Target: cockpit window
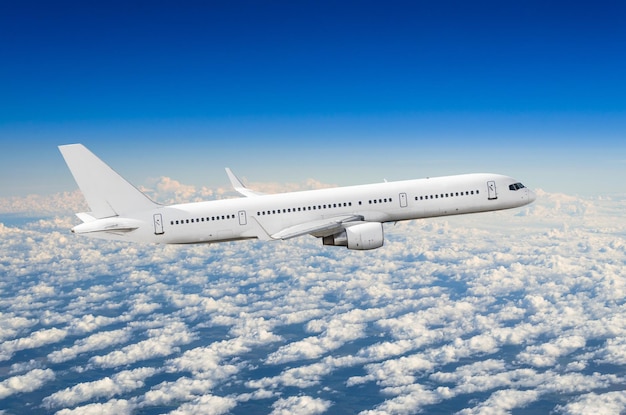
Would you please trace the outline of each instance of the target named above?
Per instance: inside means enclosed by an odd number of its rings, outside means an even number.
[[[513,191],[514,191],[525,188],[525,186],[521,183],[517,182],[519,183],[516,183],[509,185],[509,189]]]

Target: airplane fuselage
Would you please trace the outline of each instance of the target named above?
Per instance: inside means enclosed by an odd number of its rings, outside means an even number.
[[[132,218],[143,223],[135,231],[118,233],[115,239],[172,244],[205,243],[257,238],[261,235],[267,235],[267,239],[283,239],[270,237],[284,229],[328,218],[347,216],[361,217],[363,222],[376,222],[380,223],[499,210],[522,206],[534,201],[534,194],[526,188],[512,190],[508,187],[518,182],[514,178],[496,174],[470,174],[306,191],[165,206],[137,214]],[[320,231],[317,236],[329,236]]]
[[[511,177],[494,174],[472,174],[275,194],[261,194],[249,189],[227,168],[226,172],[235,190],[247,197],[167,206],[157,204],[123,178],[81,144],[59,146],[59,148],[92,211],[76,214],[84,222],[72,228],[72,232],[98,238],[139,242],[173,244],[209,243],[247,239],[282,240],[308,234],[322,239],[324,245],[344,246],[350,249],[365,250],[381,247],[384,243],[383,223],[432,217],[492,211],[523,206],[535,200],[535,194]]]

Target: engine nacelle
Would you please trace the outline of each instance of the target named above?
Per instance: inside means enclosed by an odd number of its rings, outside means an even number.
[[[349,249],[358,250],[367,250],[379,248],[384,245],[384,236],[382,223],[374,222],[369,222],[352,225],[353,226],[347,226],[345,230],[339,233],[332,235],[323,238],[323,245],[341,246],[345,246]]]

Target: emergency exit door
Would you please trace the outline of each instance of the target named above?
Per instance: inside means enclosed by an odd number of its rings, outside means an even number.
[[[405,193],[400,193],[399,196],[400,203],[400,207],[404,208],[408,206],[407,198],[407,194]]]
[[[247,224],[247,220],[246,213],[245,211],[240,211],[238,212],[239,224],[241,225],[245,225]]]
[[[154,232],[156,235],[160,235],[164,234],[164,230],[162,216],[161,214],[154,214],[153,216],[154,228]]]
[[[487,182],[488,188],[488,198],[489,200],[493,200],[497,199],[497,196],[496,185],[495,181],[489,181]]]

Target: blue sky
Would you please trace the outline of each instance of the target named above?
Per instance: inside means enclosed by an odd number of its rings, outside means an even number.
[[[5,149],[0,153],[0,196],[58,192],[76,188],[55,147],[60,144],[81,141],[135,184],[143,184],[147,178],[165,175],[190,184],[219,185],[226,181],[223,165],[252,180],[297,181],[311,177],[340,185],[477,171],[490,171],[514,175],[532,187],[583,194],[624,192],[621,178],[626,175],[626,57],[622,51],[626,36],[626,6],[621,2],[528,2],[271,2],[106,2],[24,2],[0,5],[0,139]]]

